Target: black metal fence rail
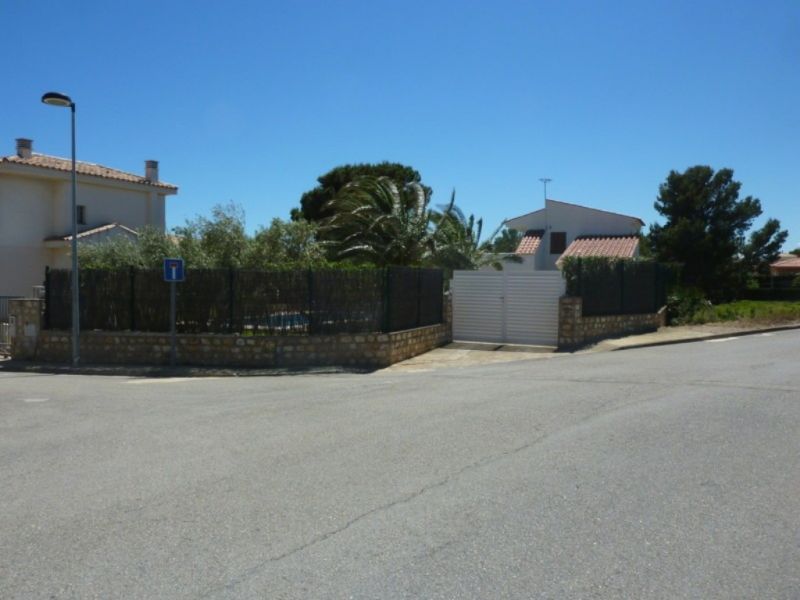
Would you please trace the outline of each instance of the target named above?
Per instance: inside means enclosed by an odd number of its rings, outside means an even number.
[[[736,294],[738,299],[745,300],[784,301],[800,301],[800,275],[779,275],[775,276],[760,276],[756,278],[758,287],[745,289]]]
[[[673,280],[673,270],[665,265],[649,261],[628,260],[608,261],[585,261],[576,258],[577,261],[567,274],[567,295],[583,297],[583,315],[588,316],[655,313],[666,304],[667,289]]]
[[[756,279],[758,289],[800,289],[800,274],[794,275],[767,275],[757,276]]]
[[[443,322],[443,272],[438,269],[392,267],[385,269],[357,270],[259,271],[215,269],[188,270],[185,282],[177,283],[177,331],[183,333],[235,333],[256,335],[390,332]],[[169,284],[164,282],[161,270],[126,269],[117,271],[85,270],[80,273],[80,313],[81,329],[88,330],[169,332]],[[70,270],[47,270],[45,280],[45,328],[59,330],[71,328]]]

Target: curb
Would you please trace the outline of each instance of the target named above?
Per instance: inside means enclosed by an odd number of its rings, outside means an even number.
[[[642,348],[663,346],[704,341],[734,337],[741,337],[758,334],[800,329],[800,324],[794,325],[780,326],[719,334],[710,334],[699,337],[679,339],[648,342],[614,348],[610,350],[611,352]]]
[[[9,360],[0,362],[0,372],[63,375],[119,376],[126,377],[162,378],[183,377],[189,378],[220,377],[282,376],[303,375],[324,375],[350,373],[371,373],[375,369],[361,369],[337,367],[308,367],[263,369],[265,368],[225,368],[180,366],[174,367],[158,366],[92,365],[82,365],[74,368],[70,365]]]

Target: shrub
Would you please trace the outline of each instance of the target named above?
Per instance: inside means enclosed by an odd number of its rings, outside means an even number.
[[[708,301],[701,290],[697,288],[681,287],[672,290],[667,297],[667,315],[668,323],[672,325],[679,325],[704,322],[708,320],[713,320],[713,308],[711,302]]]

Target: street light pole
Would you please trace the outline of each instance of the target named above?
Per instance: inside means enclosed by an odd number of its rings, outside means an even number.
[[[79,293],[79,280],[77,214],[77,188],[76,165],[76,104],[67,96],[53,91],[42,95],[42,102],[49,105],[63,107],[69,107],[71,112],[71,213],[72,217],[71,254],[72,267],[71,272],[72,320],[72,366],[78,366],[80,357],[79,343],[80,329]]]

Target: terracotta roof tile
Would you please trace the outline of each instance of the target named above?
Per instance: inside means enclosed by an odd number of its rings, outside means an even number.
[[[544,231],[541,230],[527,230],[523,236],[514,254],[523,255],[534,255],[539,248]]]
[[[117,228],[138,236],[139,234],[134,230],[118,223],[111,223],[91,228],[78,233],[77,238],[79,239],[92,236],[103,232]],[[44,239],[44,241],[71,241],[72,237],[71,233],[61,236],[52,236]]]
[[[164,182],[152,182],[144,177],[115,169],[92,163],[76,161],[76,172],[79,174],[132,183],[148,185],[167,190],[177,190],[177,186]],[[17,155],[13,155],[0,158],[0,163],[10,163],[65,172],[71,172],[71,159],[33,153],[29,158],[23,158]]]
[[[792,270],[792,271],[800,269],[800,257],[796,256],[791,256],[789,257],[782,257],[778,260],[770,264],[770,268],[777,270]]]
[[[603,256],[619,258],[631,258],[635,256],[639,241],[638,236],[579,236],[573,241],[559,258],[557,262],[559,264],[568,256],[582,257]]]

